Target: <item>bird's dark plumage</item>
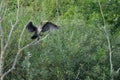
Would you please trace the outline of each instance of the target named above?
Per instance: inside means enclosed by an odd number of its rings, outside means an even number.
[[[29,32],[33,32],[37,30],[37,27],[32,24],[34,23],[30,22],[29,22],[26,27],[26,28]]]
[[[30,22],[26,25],[26,29],[30,32],[35,32],[33,36],[30,38],[33,39],[39,38],[40,35],[41,37],[41,32],[45,32],[49,30],[58,29],[60,28],[56,25],[50,22],[46,22],[45,24],[38,27],[34,26],[32,22]]]
[[[50,22],[46,22],[46,24],[44,24],[43,28],[42,26],[42,31],[40,32],[44,32],[47,31],[51,29],[59,29],[58,26]]]

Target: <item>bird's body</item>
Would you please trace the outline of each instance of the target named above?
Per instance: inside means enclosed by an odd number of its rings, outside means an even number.
[[[38,27],[34,26],[32,22],[29,22],[26,27],[26,29],[30,32],[35,32],[33,36],[32,35],[31,39],[35,39],[38,38],[38,40],[40,36],[42,36],[41,32],[45,32],[49,30],[58,29],[60,28],[56,25],[50,22],[46,22],[44,25],[42,24]]]

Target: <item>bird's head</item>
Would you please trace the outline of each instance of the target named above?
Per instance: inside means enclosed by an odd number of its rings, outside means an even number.
[[[47,21],[48,23],[48,20],[42,20],[44,21],[40,21],[40,25],[44,25]]]

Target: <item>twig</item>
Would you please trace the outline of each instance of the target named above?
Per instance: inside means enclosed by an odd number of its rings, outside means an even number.
[[[4,51],[4,43],[3,45],[4,41],[3,30],[0,22],[0,28],[1,36],[0,40],[1,38],[1,57],[4,55],[2,54]]]
[[[8,36],[8,39],[4,48],[5,51],[8,45],[13,31],[15,26],[12,24],[12,21],[11,24],[12,27]]]
[[[45,39],[50,35],[48,33],[45,37],[37,41],[33,44],[31,45],[34,45]]]
[[[4,43],[3,45],[4,41],[3,30],[1,26],[1,22],[0,24],[0,28],[1,36],[0,40],[1,38],[1,48],[0,61],[0,76],[1,76],[3,72],[3,67],[4,61],[3,58],[4,60],[3,54],[4,56]]]
[[[35,40],[32,42],[28,44],[22,48],[20,49],[22,50],[32,45],[35,45],[41,41],[47,38],[49,34],[48,33],[45,37],[37,41],[38,40]]]
[[[26,45],[22,48],[20,49],[22,50],[28,47],[37,41],[38,40],[35,40],[30,43]]]
[[[18,44],[18,49],[22,48],[21,47],[21,43],[22,37],[26,27],[24,27],[20,35],[19,41]]]
[[[118,70],[115,72],[119,73],[120,69],[119,67]]]
[[[77,73],[77,74],[75,78],[75,80],[79,79],[80,71],[80,66]]]
[[[3,7],[4,0],[2,0],[0,6],[0,11],[2,11],[2,7]]]

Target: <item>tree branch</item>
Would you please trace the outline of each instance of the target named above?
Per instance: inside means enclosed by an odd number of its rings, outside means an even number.
[[[37,41],[38,40],[35,40],[32,42],[28,44],[22,48],[20,49],[22,50],[32,45],[35,45],[41,41],[47,38],[49,34],[48,33],[45,37]]]
[[[110,40],[106,27],[106,24],[104,16],[101,5],[99,0],[98,1],[99,5],[101,14],[103,19],[104,26],[104,30],[106,35],[105,34],[107,41],[108,45],[109,55],[110,67],[110,74],[114,73],[113,72],[113,68],[112,59],[112,52]],[[113,76],[111,76],[111,80],[113,80]]]
[[[15,26],[12,24],[12,21],[11,24],[12,27],[8,36],[8,39],[5,45],[4,49],[5,51],[8,46],[11,36]]]
[[[21,47],[21,43],[22,37],[26,27],[26,24],[22,31],[20,35],[19,41],[18,44],[18,49],[22,48]]]
[[[119,73],[120,69],[119,67],[118,70],[115,72]]]
[[[4,60],[3,54],[4,56],[4,43],[3,45],[4,41],[3,30],[1,26],[1,22],[0,24],[0,28],[1,38],[0,37],[1,41],[1,48],[0,61],[0,76],[1,76],[3,72],[3,67],[4,61],[3,58]]]
[[[1,23],[3,19],[0,15],[0,34],[1,44],[1,48],[0,61],[0,76],[2,76],[3,72],[4,59],[4,55],[3,57],[4,53],[4,39],[3,30],[1,24]],[[4,7],[3,2],[4,4],[4,0],[2,0],[0,5],[0,9],[1,15],[4,13],[3,9]],[[1,80],[3,80],[2,78]]]
[[[15,57],[12,67],[6,72],[2,76],[3,77],[6,76],[7,74],[10,73],[11,71],[15,69],[16,63],[17,63],[18,57],[20,53],[23,50],[26,49],[28,47],[34,44],[34,45],[41,41],[41,40],[44,40],[45,38],[47,38],[48,35],[46,35],[45,37],[39,40],[40,41],[35,40],[32,42],[28,44],[22,48],[20,48],[19,46],[18,51]],[[20,40],[22,38],[22,34],[21,37],[19,38],[19,43],[18,44],[20,45],[21,40]],[[22,33],[25,31],[22,31]],[[24,30],[24,29],[23,29]]]

